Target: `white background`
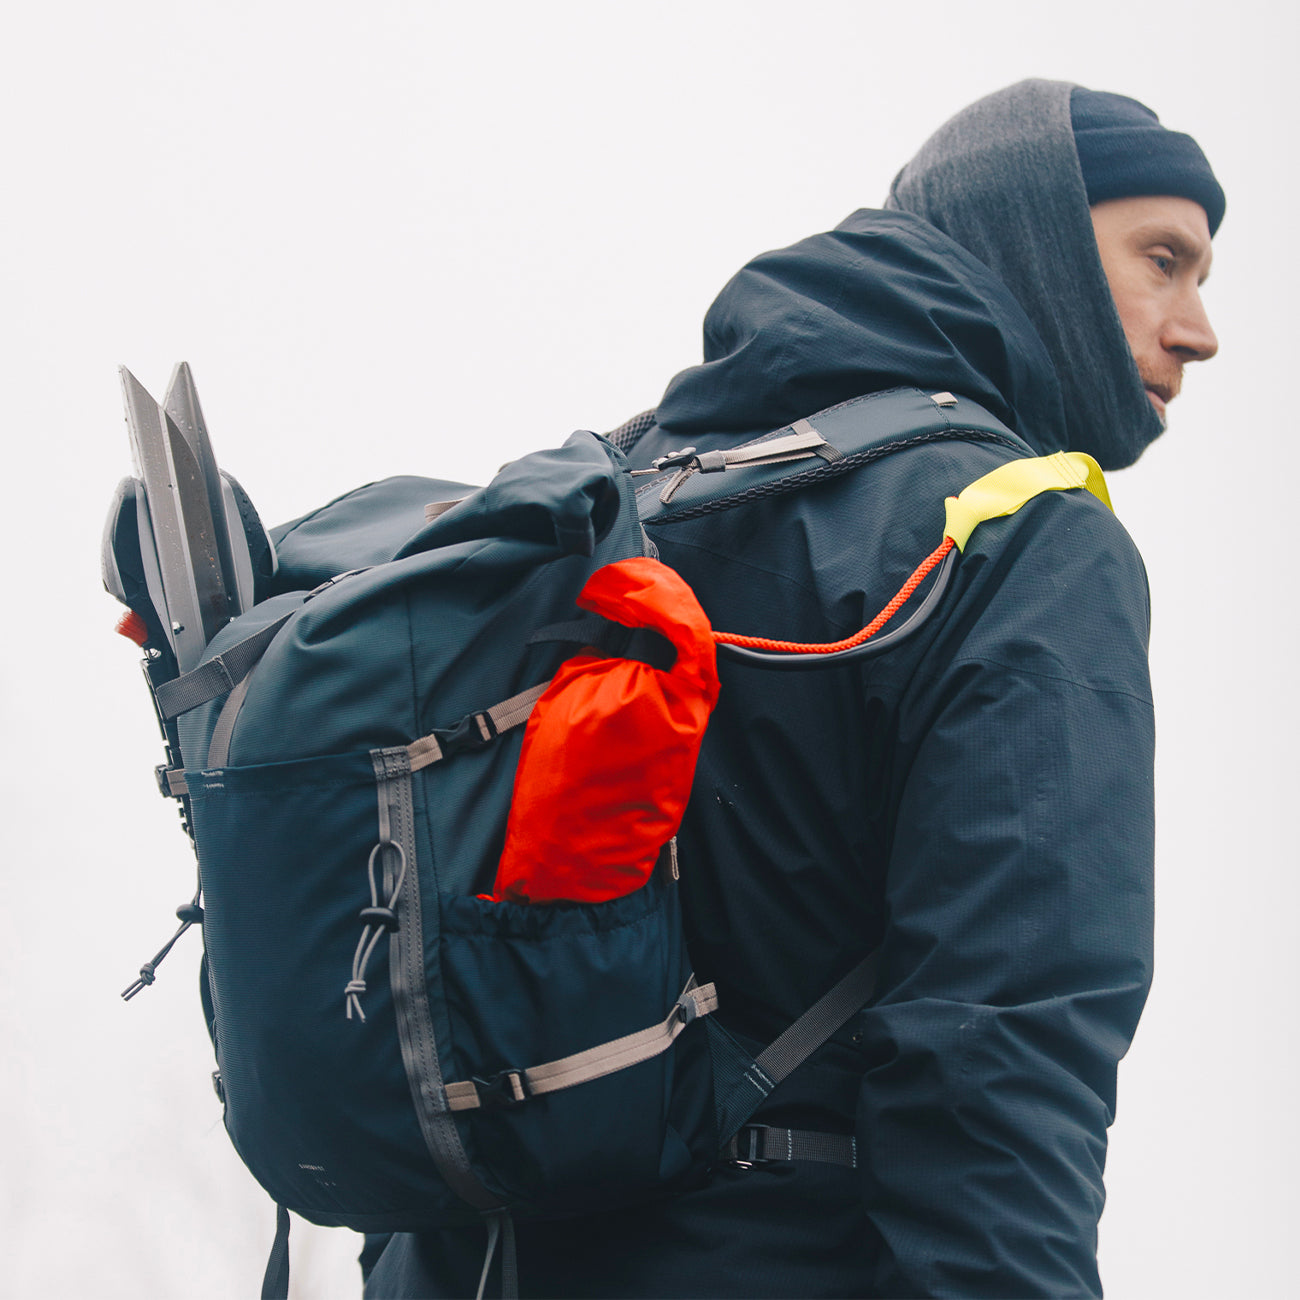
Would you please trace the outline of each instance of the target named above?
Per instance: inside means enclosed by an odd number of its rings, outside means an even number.
[[[1100,1259],[1111,1298],[1295,1294],[1297,961],[1294,485],[1300,477],[1295,432],[1295,6],[1263,3],[795,3],[261,3],[29,3],[7,17],[0,57],[4,141],[0,347],[7,625],[3,641],[3,901],[0,905],[0,1292],[12,1296],[225,1297],[257,1294],[274,1212],[223,1136],[195,989],[199,942],[190,935],[146,994],[127,1006],[116,995],[165,936],[193,878],[189,848],[151,781],[159,745],[132,646],[111,632],[118,610],[98,585],[99,534],[108,497],[130,462],[114,367],[124,362],[157,394],[179,358],[192,362],[217,450],[271,522],[291,517],[358,483],[399,471],[481,481],[506,459],[583,427],[605,429],[656,401],[670,375],[698,358],[699,323],[711,297],[742,262],[880,201],[895,170],[942,120],[973,98],[1030,74],[1136,95],[1205,147],[1230,197],[1207,301],[1222,339],[1221,358],[1191,375],[1168,436],[1111,486],[1119,513],[1145,553],[1154,592],[1153,664],[1160,724],[1158,978],[1135,1047],[1122,1068]],[[354,1238],[295,1225],[295,1295],[355,1296]]]

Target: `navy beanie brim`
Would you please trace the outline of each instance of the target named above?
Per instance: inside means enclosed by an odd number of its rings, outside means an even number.
[[[1226,208],[1226,198],[1202,150],[1191,136],[1163,128],[1156,114],[1137,101],[1124,96],[1075,87],[1070,98],[1071,121],[1089,205],[1116,198],[1167,194],[1192,199],[1206,210],[1211,237],[1217,232]]]

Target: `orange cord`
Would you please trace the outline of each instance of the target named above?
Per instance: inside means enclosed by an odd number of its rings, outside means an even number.
[[[906,602],[929,573],[951,550],[955,544],[952,538],[945,537],[941,545],[932,552],[913,573],[899,591],[871,623],[849,638],[829,643],[797,643],[714,631],[712,635],[715,642],[757,649],[789,653],[817,654],[834,653],[852,648],[863,643],[881,629]]]

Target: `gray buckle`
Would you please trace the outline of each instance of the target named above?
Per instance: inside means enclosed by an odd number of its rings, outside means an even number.
[[[655,470],[686,467],[696,458],[696,447],[688,446],[679,450],[670,452],[652,461],[651,468]]]

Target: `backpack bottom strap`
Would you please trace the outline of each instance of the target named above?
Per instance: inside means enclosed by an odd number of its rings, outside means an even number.
[[[724,1147],[721,1154],[731,1164],[744,1168],[775,1161],[810,1161],[836,1164],[852,1168],[857,1168],[855,1139],[852,1135],[782,1128],[751,1124],[741,1128]]]

